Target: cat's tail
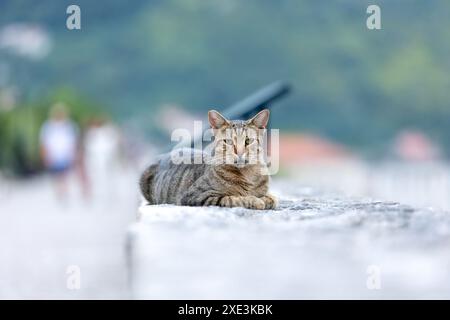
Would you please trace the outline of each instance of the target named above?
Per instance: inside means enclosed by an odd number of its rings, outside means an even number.
[[[158,166],[159,165],[155,164],[150,166],[145,170],[141,176],[140,181],[140,186],[141,192],[144,197],[149,203],[150,204],[156,204],[156,202],[153,193],[153,181],[157,171]]]

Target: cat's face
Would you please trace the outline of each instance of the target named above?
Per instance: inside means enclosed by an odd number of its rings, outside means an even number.
[[[209,111],[208,118],[210,124],[214,131],[214,157],[215,163],[230,164],[240,166],[244,166],[250,164],[261,164],[264,160],[264,129],[266,128],[269,118],[269,110],[265,109],[249,120],[228,120],[218,112],[214,110]]]

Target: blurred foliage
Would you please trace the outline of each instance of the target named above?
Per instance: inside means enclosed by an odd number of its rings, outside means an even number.
[[[382,15],[382,31],[369,31],[366,27],[366,7],[374,1],[360,0],[317,1],[313,0],[176,0],[132,1],[112,0],[105,2],[82,0],[77,1],[82,13],[82,30],[70,31],[65,28],[66,7],[73,2],[67,0],[55,1],[51,0],[31,1],[1,1],[0,26],[19,21],[37,23],[46,28],[53,39],[53,49],[48,57],[27,67],[27,73],[33,78],[25,84],[27,92],[45,92],[62,83],[99,100],[121,121],[132,121],[149,130],[158,121],[155,111],[165,103],[175,103],[203,116],[209,107],[220,109],[242,98],[260,87],[277,79],[290,80],[295,90],[292,96],[278,105],[273,113],[273,126],[286,130],[307,130],[365,150],[376,150],[385,146],[400,129],[410,127],[423,130],[450,151],[450,106],[450,58],[450,0],[378,0]],[[26,118],[27,111],[22,111],[20,117]]]
[[[62,102],[67,106],[70,117],[78,124],[80,128],[84,128],[92,117],[102,116],[104,112],[102,107],[66,88],[60,88],[48,97],[32,104],[31,103],[17,106],[12,111],[0,111],[0,168],[4,168],[13,174],[26,175],[34,173],[42,169],[42,166],[39,151],[39,132],[42,125],[48,116],[49,110],[55,102]]]

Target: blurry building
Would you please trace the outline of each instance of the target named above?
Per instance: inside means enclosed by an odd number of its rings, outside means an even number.
[[[282,164],[287,166],[296,165],[303,163],[322,161],[331,162],[350,158],[353,155],[344,146],[321,137],[309,134],[286,134],[280,136],[280,160]]]
[[[366,189],[366,168],[361,160],[351,151],[345,146],[322,137],[310,134],[286,134],[280,136],[280,150],[279,150],[281,169],[281,174],[289,178],[298,180],[301,184],[317,188],[341,192],[348,194],[359,194]]]
[[[395,139],[393,146],[394,150],[394,153],[399,159],[407,161],[426,161],[437,160],[442,153],[440,148],[437,143],[433,142],[425,133],[417,130],[404,130],[399,133]]]
[[[371,162],[359,157],[343,145],[318,136],[300,134],[280,135],[280,155],[281,171],[279,175],[298,180],[302,185],[328,191],[342,193],[352,196],[366,196],[377,200],[394,201],[421,207],[433,206],[437,208],[446,209],[450,208],[450,169],[447,163],[440,158],[441,150],[438,145],[422,133],[415,131],[405,131],[396,136],[392,142],[394,157],[386,157],[387,153],[375,162]]]

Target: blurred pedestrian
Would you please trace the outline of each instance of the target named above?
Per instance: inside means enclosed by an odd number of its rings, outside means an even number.
[[[77,153],[79,148],[79,130],[76,124],[69,118],[67,107],[61,103],[57,103],[51,108],[48,120],[42,125],[40,133],[40,149],[43,162],[47,170],[53,175],[55,182],[57,195],[60,199],[64,199],[67,195],[68,190],[67,181],[68,174],[75,165],[77,157]]]
[[[113,124],[103,117],[96,117],[91,119],[89,126],[84,137],[84,162],[89,180],[93,199],[106,203],[113,201],[116,196],[115,191],[119,168],[121,138],[119,130]]]

